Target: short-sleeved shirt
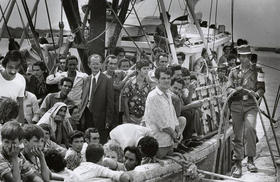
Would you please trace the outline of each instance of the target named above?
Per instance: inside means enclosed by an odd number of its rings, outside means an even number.
[[[140,88],[136,81],[136,78],[134,78],[124,89],[123,93],[123,97],[129,98],[128,99],[129,114],[136,116],[137,118],[141,118],[144,115],[146,98],[151,90],[151,86],[149,84],[145,79],[142,86],[142,88]]]
[[[51,93],[47,95],[42,104],[40,108],[40,114],[42,115],[46,112],[51,108],[52,108],[53,105],[58,102],[62,102],[66,104],[70,110],[75,104],[74,101],[68,97],[64,98],[61,98],[60,93],[61,92],[56,92],[58,93]]]
[[[24,115],[27,122],[30,123],[32,120],[34,116],[34,115],[39,113],[39,107],[38,102],[36,97],[33,93],[26,91],[25,93],[24,102],[23,100],[24,111]]]
[[[67,151],[65,156],[66,166],[68,169],[73,170],[79,166],[83,159],[82,160],[82,156],[81,153],[79,153],[75,151],[71,148],[70,147]]]
[[[25,178],[35,174],[35,172],[25,158],[20,154],[18,158],[19,168],[20,170],[21,178]],[[2,151],[0,153],[0,181],[2,181],[5,174],[9,173],[10,171],[12,174],[12,167],[11,163],[8,159],[7,155]]]
[[[16,101],[18,97],[24,97],[24,93],[26,85],[26,83],[25,78],[20,74],[18,72],[13,80],[6,80],[2,75],[0,71],[0,83],[1,87],[0,92],[0,96],[8,97]]]

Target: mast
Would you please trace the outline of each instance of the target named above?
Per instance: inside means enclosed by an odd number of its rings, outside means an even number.
[[[94,53],[96,53],[100,55],[104,58],[105,52],[105,40],[106,20],[106,1],[104,0],[90,0],[94,2],[93,3],[89,3],[90,7],[88,7],[90,10],[90,33],[89,40],[94,40],[89,43],[89,53],[90,55]]]
[[[6,16],[5,19],[7,22],[8,23],[10,17],[13,10],[14,6],[16,2],[16,0],[12,0],[12,1],[9,8]],[[3,35],[5,29],[8,28],[5,23],[4,23],[1,30],[0,31],[0,41],[1,39],[1,38]]]
[[[163,0],[159,0],[160,7],[162,11],[163,18],[166,31],[167,35],[170,48],[173,60],[172,64],[178,64],[177,56],[174,44],[173,38],[171,32],[170,22],[169,22],[167,17],[166,12],[165,6]]]
[[[85,44],[85,40],[80,28],[80,25],[81,19],[79,19],[80,15],[79,14],[79,10],[77,4],[78,4],[77,0],[62,0],[62,4],[72,33],[75,33],[75,37],[74,42],[77,44]],[[88,55],[85,49],[79,48],[77,48],[77,50],[81,59],[84,71],[89,74],[91,73],[90,69],[88,66],[87,61]]]

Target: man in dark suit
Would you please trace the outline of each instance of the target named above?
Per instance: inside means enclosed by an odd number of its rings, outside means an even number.
[[[90,127],[94,127],[97,128],[100,136],[100,143],[104,144],[107,140],[110,128],[112,127],[114,106],[114,98],[113,83],[111,79],[101,72],[102,61],[102,57],[98,54],[94,54],[88,57],[88,65],[93,73],[86,78],[84,84],[82,92],[82,102],[79,109],[81,117],[79,129],[83,131]]]

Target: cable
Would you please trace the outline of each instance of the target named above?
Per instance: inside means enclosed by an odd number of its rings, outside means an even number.
[[[55,54],[57,54],[56,51],[55,47],[55,43],[53,35],[52,27],[50,19],[49,11],[48,7],[47,0],[45,0],[46,11],[47,13],[48,21],[50,29],[51,36],[53,44],[53,49],[54,47]]]
[[[4,9],[4,14],[6,14],[6,10],[7,11],[10,4],[11,0],[10,0],[6,6],[5,11]],[[2,22],[3,16],[2,16],[0,20],[0,24]]]
[[[276,70],[276,71],[280,71],[280,69],[278,68],[277,68],[270,66],[260,63],[256,63],[263,66],[269,68]]]
[[[7,32],[9,36],[10,39],[12,36],[9,29],[5,16],[4,12],[1,5],[0,4],[0,8],[4,22],[7,30]]]
[[[215,43],[216,31],[217,25],[217,21],[218,7],[218,0],[216,0],[216,5],[215,18],[215,25],[214,36],[214,40],[212,49],[214,50]]]
[[[149,47],[152,53],[152,48],[149,41],[145,31],[140,20],[135,8],[133,4],[131,4],[132,6],[133,11],[134,9],[135,14],[140,26],[140,28],[142,31],[144,35]]]
[[[209,18],[208,25],[209,23],[208,27],[207,40],[207,49],[208,47],[209,39],[210,29],[210,25],[212,16],[212,12],[213,0],[211,0],[211,2],[209,14]]]

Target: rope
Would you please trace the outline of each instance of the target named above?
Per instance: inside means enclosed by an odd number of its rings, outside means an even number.
[[[45,4],[47,13],[48,21],[50,29],[51,36],[53,43],[53,45],[55,53],[56,55],[55,43],[53,35],[52,27],[50,19],[49,11],[48,7],[47,0],[45,0]]]
[[[208,27],[207,40],[207,47],[208,49],[209,38],[210,30],[210,26],[212,15],[212,14],[213,0],[211,0],[211,2],[209,14],[209,19],[208,23],[209,23]]]
[[[216,0],[216,5],[215,18],[215,28],[217,28],[217,20],[218,6],[218,0]],[[212,49],[214,50],[215,43],[216,31],[215,29],[214,34],[214,40]]]
[[[4,12],[1,5],[0,4],[0,8],[4,22],[9,36],[10,39],[12,36],[9,29],[5,16]]]
[[[37,21],[38,9],[37,7],[35,14],[34,25],[35,29],[36,27]]]
[[[26,16],[31,30],[34,37],[35,43],[37,47],[39,52],[38,51],[39,57],[43,60],[44,60],[41,50],[38,40],[38,36],[35,30],[35,28],[33,24],[31,16],[27,5],[26,0],[22,0],[22,2]]]
[[[4,12],[4,14],[6,14],[6,10],[7,11],[10,4],[11,0],[10,0],[6,6]],[[0,24],[2,22],[3,16],[2,16],[0,20]]]
[[[28,34],[28,31],[26,30],[23,18],[18,4],[16,0],[16,4],[19,15],[21,20],[24,32],[26,35],[29,40],[30,38]]]
[[[280,71],[280,69],[278,68],[277,68],[270,66],[260,63],[256,63],[259,65],[261,65],[265,67],[273,69],[277,71]]]
[[[173,0],[171,0],[169,4],[168,10],[167,10],[169,13],[171,6]]]
[[[149,47],[152,53],[152,48],[149,41],[145,31],[144,30],[144,29],[138,15],[136,10],[134,6],[135,5],[131,3],[132,7],[133,11],[134,9],[135,14],[140,26],[140,28],[144,35]]]

